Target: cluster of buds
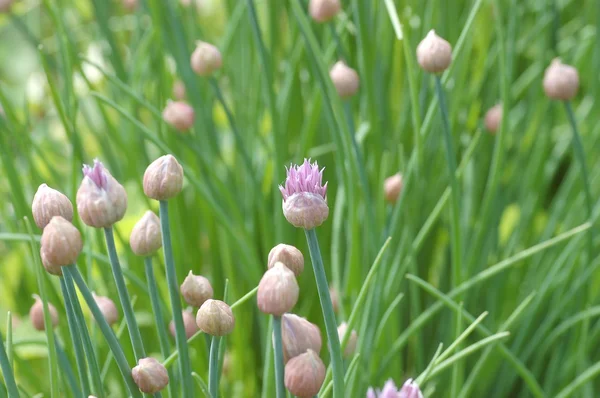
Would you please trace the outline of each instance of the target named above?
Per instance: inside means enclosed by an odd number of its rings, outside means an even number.
[[[396,385],[392,380],[388,380],[385,384],[383,390],[374,390],[373,388],[369,388],[367,393],[366,398],[395,398],[399,397],[404,398],[423,398],[423,395],[417,383],[412,379],[408,379],[399,391]]]
[[[30,309],[29,314],[30,320],[34,328],[39,331],[45,331],[45,326],[43,310],[43,304],[39,296],[34,295],[35,302]],[[59,317],[57,309],[50,303],[47,303],[50,316],[51,320],[52,328],[54,328],[58,325],[59,321]]]

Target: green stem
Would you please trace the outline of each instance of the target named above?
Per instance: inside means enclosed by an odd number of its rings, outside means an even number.
[[[179,361],[183,391],[183,397],[193,397],[193,388],[190,363],[186,335],[182,315],[182,311],[176,272],[173,257],[170,232],[169,223],[168,202],[163,200],[160,203],[160,216],[162,239],[166,269],[166,275],[171,304],[172,312],[176,334],[176,343],[179,354]]]
[[[76,364],[78,369],[78,373],[80,384],[82,388],[84,396],[90,396],[90,389],[89,382],[87,378],[87,373],[86,364],[83,351],[83,346],[78,329],[77,323],[68,288],[64,276],[60,278],[61,291],[64,297],[65,305],[70,336],[75,353]]]
[[[142,397],[131,375],[131,369],[127,362],[125,355],[112,329],[108,324],[96,302],[93,296],[76,266],[72,265],[63,267],[63,271],[68,273],[78,287],[91,312],[106,340],[129,390],[132,397],[137,398]]]
[[[2,372],[7,389],[9,397],[14,398],[12,397],[19,398],[20,396],[16,382],[14,378],[13,370],[9,362],[4,346],[3,340],[0,334],[0,368]]]
[[[136,359],[136,361],[146,356],[142,341],[141,336],[126,286],[116,249],[112,227],[106,227],[104,231],[107,246],[112,270],[121,304],[127,324],[130,337],[133,347]]]
[[[219,376],[218,367],[218,360],[219,336],[212,336],[210,348],[209,371],[209,388],[210,394],[212,398],[218,398],[218,374]]]
[[[65,373],[69,388],[75,397],[79,397],[83,395],[77,384],[74,372],[64,350],[60,344],[56,335],[54,335],[54,339],[56,343],[56,349],[58,361],[64,373]]]
[[[276,390],[276,394],[277,398],[286,398],[286,392],[284,382],[284,367],[283,358],[282,335],[281,324],[282,320],[280,316],[273,315],[273,325],[274,347],[274,360],[275,368]]]
[[[317,286],[320,301],[324,318],[329,345],[331,352],[331,362],[333,377],[333,398],[344,398],[344,370],[339,337],[337,330],[337,324],[332,304],[327,280],[320,251],[316,233],[314,229],[304,230],[309,247],[310,255]]]

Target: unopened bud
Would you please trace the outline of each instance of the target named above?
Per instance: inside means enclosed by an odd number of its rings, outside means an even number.
[[[191,56],[191,67],[196,74],[200,76],[209,76],[215,71],[221,68],[222,64],[222,57],[218,48],[211,44],[197,40],[196,44],[196,48]]]
[[[30,309],[29,314],[30,320],[33,326],[36,330],[41,331],[45,330],[44,324],[43,304],[39,296],[34,295],[35,302]],[[53,329],[59,324],[59,318],[58,313],[55,307],[51,304],[47,303]]]
[[[320,330],[318,326],[301,317],[291,313],[287,313],[282,316],[281,328],[282,330],[282,342],[284,362],[288,362],[292,358],[305,353],[309,348],[318,354],[322,346],[322,342]]]
[[[323,23],[329,21],[335,17],[339,13],[341,9],[341,5],[340,0],[310,0],[309,7],[309,12],[311,16],[316,22]]]
[[[340,303],[339,302],[339,295],[337,289],[336,290],[333,286],[329,288],[329,291],[332,304],[332,309],[333,307],[334,312],[338,312]]]
[[[68,221],[72,221],[73,215],[73,207],[70,201],[65,195],[58,191],[49,187],[45,184],[41,184],[33,198],[32,207],[32,212],[34,220],[37,226],[43,230],[54,216],[60,216]]]
[[[232,332],[235,325],[235,319],[230,307],[222,301],[218,300],[209,299],[201,306],[197,313],[196,319],[197,327],[205,333],[214,336],[221,336],[229,334]]]
[[[178,101],[169,101],[162,114],[164,121],[176,129],[182,132],[186,131],[193,127],[194,124],[195,114],[193,107],[184,102]]]
[[[172,155],[165,155],[152,162],[146,169],[143,179],[143,185],[144,193],[149,197],[156,200],[166,200],[174,197],[181,192],[183,185],[183,168]]]
[[[139,256],[150,256],[160,249],[162,245],[162,237],[159,217],[152,211],[147,211],[144,215],[135,225],[132,230],[130,238],[130,245],[134,253]]]
[[[356,350],[357,343],[358,337],[356,331],[352,330],[348,339],[346,346],[342,355],[346,358],[353,356]],[[340,324],[337,330],[340,341],[340,343],[343,341],[344,337],[348,330],[348,326],[346,322],[342,322],[344,323]]]
[[[452,49],[450,43],[437,35],[433,29],[432,29],[416,48],[417,60],[422,69],[430,73],[436,74],[445,71],[449,66],[452,60]]]
[[[153,394],[158,392],[165,388],[169,382],[169,378],[167,370],[160,362],[153,358],[143,358],[138,361],[138,365],[132,369],[132,378],[142,393]]]
[[[396,203],[402,190],[403,186],[403,179],[402,174],[398,173],[394,175],[387,178],[384,182],[384,196],[386,201],[392,204]]]
[[[10,9],[15,0],[0,0],[0,12],[3,13],[8,12]]]
[[[78,212],[83,222],[91,227],[100,228],[105,228],[110,227],[118,221],[122,219],[127,208],[127,196],[124,188],[107,170],[100,161],[94,160],[93,167],[84,164],[83,171],[84,177],[78,190],[76,199]]]
[[[353,69],[348,66],[342,61],[338,61],[330,70],[330,77],[338,94],[342,98],[347,98],[352,96],[359,90],[360,80],[358,73]]]
[[[194,335],[199,330],[195,319],[194,315],[188,311],[182,311],[182,315],[186,339],[188,339]],[[172,320],[169,324],[169,331],[173,338],[176,338],[176,333],[174,321]]]
[[[44,267],[47,272],[53,275],[58,276],[62,276],[63,274],[62,270],[62,266],[51,263],[47,258],[45,252],[41,246],[40,249],[40,255],[43,267]]]
[[[186,302],[188,304],[195,307],[200,307],[207,300],[212,298],[214,293],[211,285],[208,279],[202,276],[193,274],[191,270],[180,287],[180,291]]]
[[[308,351],[291,359],[285,366],[284,375],[285,373],[285,386],[292,394],[300,398],[307,398],[315,396],[319,391],[324,381],[326,369],[322,361],[319,357],[317,353],[312,350]]]
[[[46,262],[54,267],[70,265],[75,263],[83,247],[80,232],[70,222],[59,216],[55,216],[45,228],[42,234],[41,241],[41,245],[42,257]]]
[[[280,316],[289,311],[294,307],[298,300],[299,294],[299,287],[293,272],[288,269],[282,262],[277,262],[273,267],[266,271],[258,285],[257,300],[258,308],[264,313]]]
[[[114,302],[110,298],[93,294],[95,301],[103,315],[109,325],[115,324],[119,319],[119,313],[117,308]]]
[[[268,257],[268,269],[272,268],[277,262],[281,262],[298,277],[302,272],[304,268],[304,258],[300,250],[293,246],[285,244],[278,244],[270,250]]]
[[[486,129],[492,134],[496,133],[496,132],[500,126],[502,119],[503,113],[502,104],[496,104],[486,112],[485,119],[484,121]]]
[[[562,63],[559,58],[555,58],[545,71],[543,82],[543,87],[546,95],[551,99],[567,101],[573,98],[577,94],[579,87],[579,76],[577,70],[572,66]]]
[[[186,97],[186,88],[184,83],[180,80],[176,80],[173,85],[172,94],[175,99],[179,101],[183,101]]]
[[[135,11],[138,5],[138,0],[122,0],[123,7],[129,12],[131,12]]]

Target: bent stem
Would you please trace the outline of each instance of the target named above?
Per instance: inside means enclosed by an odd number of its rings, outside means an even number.
[[[137,360],[146,357],[140,333],[127,289],[118,257],[114,240],[114,236],[112,227],[106,227],[104,230],[111,266],[117,289],[122,308],[124,313],[130,337],[133,347],[136,359]]]
[[[284,382],[283,350],[282,345],[281,317],[273,315],[273,322],[274,348],[275,375],[276,383],[276,394],[277,398],[285,398],[286,394]]]
[[[317,238],[315,229],[305,230],[306,237],[309,247],[310,255],[317,286],[320,301],[324,318],[329,345],[331,353],[331,362],[333,377],[333,398],[344,398],[344,370],[336,319],[334,313],[327,280]]]
[[[160,218],[163,247],[167,281],[171,304],[172,312],[176,334],[176,343],[179,354],[179,365],[183,390],[183,397],[193,397],[193,388],[190,363],[187,342],[183,320],[175,267],[173,257],[170,232],[169,224],[168,201],[160,200]]]
[[[219,336],[212,336],[210,348],[209,369],[209,391],[212,398],[218,398],[218,367],[219,345]]]

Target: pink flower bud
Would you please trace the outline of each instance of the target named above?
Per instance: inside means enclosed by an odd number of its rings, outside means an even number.
[[[340,303],[339,302],[339,295],[337,289],[335,289],[332,285],[329,289],[330,296],[332,303],[332,305],[334,312],[338,312]]]
[[[83,171],[84,177],[78,190],[76,199],[78,212],[84,223],[92,227],[99,228],[105,228],[110,227],[118,221],[122,219],[127,208],[127,195],[124,188],[104,167],[100,161],[94,160],[93,167],[84,164]]]
[[[194,335],[199,330],[194,316],[191,312],[185,311],[182,311],[182,316],[183,320],[186,339],[188,339]],[[173,338],[176,338],[176,333],[174,321],[172,320],[169,324],[169,331]]]
[[[1,13],[5,13],[9,11],[11,7],[15,0],[0,0],[0,11]]]
[[[299,287],[293,272],[288,269],[282,262],[278,262],[273,267],[266,271],[259,283],[257,295],[257,303],[259,310],[265,313],[280,316],[289,311],[294,307],[298,300],[299,294]]]
[[[348,66],[342,61],[338,61],[330,70],[330,77],[338,94],[342,98],[347,98],[352,96],[359,90],[360,80],[358,73],[353,69]]]
[[[195,307],[200,307],[207,300],[213,298],[213,289],[208,279],[202,276],[193,274],[191,270],[180,287],[180,291],[186,302],[188,304]]]
[[[284,382],[287,389],[294,395],[300,398],[307,398],[315,396],[319,391],[324,381],[326,369],[322,361],[314,351],[309,349],[304,353],[289,360],[285,366],[284,375]]]
[[[403,184],[403,179],[402,174],[398,173],[394,175],[387,178],[384,183],[384,196],[386,201],[392,204],[396,203],[402,190]]]
[[[152,211],[147,211],[144,215],[135,225],[132,230],[130,238],[130,245],[134,253],[139,256],[149,256],[153,254],[162,247],[162,237],[159,217]]]
[[[42,259],[53,267],[70,265],[75,263],[81,251],[83,246],[80,233],[70,222],[59,216],[55,216],[45,228],[42,234],[41,243]]]
[[[39,296],[34,295],[35,302],[30,309],[29,314],[30,319],[33,326],[36,330],[41,331],[45,330],[44,324],[43,304]],[[58,313],[56,309],[52,304],[48,303],[48,307],[50,315],[52,326],[53,329],[58,325],[59,321],[59,317]]]
[[[72,221],[73,215],[73,206],[67,197],[60,192],[49,187],[45,184],[41,184],[33,198],[32,207],[33,218],[37,226],[42,229],[47,225],[54,216],[60,216],[68,221]]]
[[[166,200],[174,197],[181,192],[183,185],[183,168],[172,155],[164,155],[157,159],[149,165],[145,172],[143,179],[143,185],[144,193],[149,197],[156,200]]]
[[[142,393],[153,394],[158,392],[165,388],[169,382],[169,378],[167,370],[160,362],[153,358],[143,358],[138,361],[138,365],[132,369],[132,378]]]
[[[215,71],[221,68],[222,64],[222,57],[218,48],[211,44],[197,40],[196,44],[196,48],[191,56],[191,67],[196,74],[200,76],[209,76]]]
[[[310,0],[309,7],[309,12],[312,18],[317,22],[322,23],[327,22],[334,18],[341,10],[341,5],[340,0]]]
[[[188,104],[184,102],[174,101],[169,101],[162,114],[164,121],[179,131],[184,132],[193,127],[195,116],[194,109]]]
[[[301,317],[291,313],[287,313],[282,316],[281,329],[282,327],[282,343],[284,362],[288,362],[292,358],[305,353],[309,348],[318,354],[320,352],[322,345],[321,333],[318,326]]]
[[[357,342],[358,338],[356,330],[351,330],[349,338],[343,353],[344,358],[349,358],[353,356],[356,350]],[[338,326],[338,335],[341,343],[348,329],[348,326],[346,322],[344,322]]]
[[[398,390],[395,384],[392,380],[388,380],[385,384],[383,390],[374,390],[373,388],[369,388],[367,394],[367,398],[423,398],[423,395],[420,390],[418,384],[411,379],[408,379],[400,390]]]
[[[129,12],[134,12],[138,6],[138,0],[122,0],[123,7]]]
[[[437,35],[433,29],[432,29],[416,48],[417,60],[422,69],[430,73],[436,74],[445,71],[449,66],[452,60],[452,49],[450,44],[445,40]]]
[[[119,319],[119,312],[114,302],[110,298],[102,296],[97,296],[94,292],[93,296],[95,301],[103,315],[109,325],[115,324]]]
[[[172,94],[174,98],[178,101],[183,101],[186,97],[186,88],[184,83],[180,80],[176,80],[173,85]]]
[[[197,312],[196,319],[197,326],[205,333],[214,336],[223,336],[231,333],[235,325],[235,319],[230,307],[222,301],[210,299],[205,301]]]
[[[51,274],[57,276],[63,276],[62,267],[62,266],[51,263],[47,258],[45,252],[41,246],[40,248],[40,255],[42,262],[42,264],[46,271]]]
[[[579,87],[579,78],[577,70],[573,67],[563,63],[556,57],[545,71],[543,82],[543,87],[546,94],[550,99],[561,100],[566,101],[574,98],[578,91]]]
[[[278,244],[270,250],[268,257],[268,269],[272,268],[277,262],[281,262],[298,277],[302,272],[304,268],[304,258],[300,250],[293,246],[285,244]]]
[[[486,128],[491,134],[495,134],[500,126],[502,119],[503,113],[502,104],[496,104],[486,112],[484,123]]]

